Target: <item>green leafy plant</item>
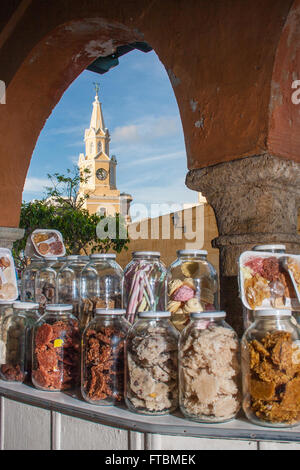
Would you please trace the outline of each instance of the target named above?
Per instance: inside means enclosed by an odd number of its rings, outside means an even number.
[[[67,176],[57,173],[47,175],[52,185],[45,188],[46,192],[44,199],[21,203],[20,227],[25,229],[24,237],[14,243],[13,253],[19,268],[23,268],[26,263],[24,252],[28,236],[36,229],[55,229],[61,232],[64,239],[67,254],[73,254],[115,251],[119,254],[123,249],[128,250],[129,237],[123,235],[126,231],[125,220],[119,213],[114,217],[106,217],[96,214],[91,215],[82,206],[90,194],[81,195],[79,191],[80,183],[86,182],[90,175],[88,169],[84,174],[80,174],[77,167],[72,171],[67,169]],[[104,225],[104,232],[107,233],[107,237],[98,238],[96,231],[97,225],[102,221]],[[111,239],[110,227],[112,222],[115,227],[114,236]]]

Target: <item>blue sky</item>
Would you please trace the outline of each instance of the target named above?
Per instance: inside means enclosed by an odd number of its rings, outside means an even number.
[[[177,103],[165,69],[154,52],[145,53],[133,51],[120,58],[120,64],[102,76],[86,70],[71,84],[49,117],[41,133],[33,154],[22,198],[27,201],[44,195],[43,187],[48,184],[47,173],[64,172],[78,162],[78,154],[84,151],[83,132],[89,126],[95,92],[93,82],[100,82],[100,96],[105,123],[111,134],[110,155],[115,155],[118,161],[117,172],[117,185],[121,192],[129,192],[133,196],[135,204],[170,204],[193,203],[197,202],[197,193],[186,188],[184,183],[187,170],[185,148],[182,128]]]

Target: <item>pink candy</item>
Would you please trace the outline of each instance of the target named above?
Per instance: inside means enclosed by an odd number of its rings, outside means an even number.
[[[189,300],[194,297],[195,293],[195,291],[191,288],[187,286],[183,286],[177,289],[172,297],[173,300],[178,301],[184,302]]]

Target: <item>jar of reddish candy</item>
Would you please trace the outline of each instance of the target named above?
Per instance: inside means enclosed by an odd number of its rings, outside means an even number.
[[[83,398],[89,403],[99,405],[112,405],[123,400],[124,390],[124,344],[127,333],[131,325],[124,319],[126,310],[116,309],[107,310],[103,309],[96,309],[95,317],[88,325],[83,334],[82,341],[82,366],[81,389]]]
[[[72,314],[72,305],[60,304],[52,304],[46,306],[46,312],[35,325],[33,333],[32,383],[35,387],[42,390],[59,391],[70,389],[78,385],[79,377],[80,351],[80,337],[77,319]]]

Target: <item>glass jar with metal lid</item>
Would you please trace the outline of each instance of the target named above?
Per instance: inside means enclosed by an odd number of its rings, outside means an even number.
[[[163,311],[166,307],[166,278],[167,270],[160,258],[160,252],[144,251],[132,252],[132,259],[129,264],[125,267],[124,274],[124,302],[127,310],[126,317],[130,323],[134,323],[137,313],[147,311]]]
[[[1,365],[0,372],[1,378],[8,381],[24,382],[25,378],[30,375],[31,369],[30,359],[27,352],[30,351],[31,333],[34,323],[39,319],[38,308],[38,304],[31,302],[15,302],[11,313],[7,315],[2,324],[1,335],[2,348],[0,360]]]
[[[33,257],[23,272],[21,278],[21,291],[20,295],[21,301],[27,302],[28,301],[35,301],[35,281],[37,272],[46,264],[43,258]]]
[[[57,271],[53,267],[57,261],[57,257],[49,257],[45,262],[43,266],[37,271],[35,279],[35,301],[39,303],[40,307],[40,312],[43,313],[47,304],[52,304],[56,302],[56,283]]]
[[[46,306],[46,312],[38,321],[35,325],[33,331],[32,383],[35,387],[42,390],[53,391],[58,391],[71,389],[79,384],[80,344],[80,336],[77,318],[72,315],[72,305],[62,304],[50,304]]]
[[[239,342],[236,333],[225,321],[226,313],[218,311],[212,312],[191,313],[189,323],[181,333],[179,344],[179,400],[180,408],[185,417],[198,422],[212,423],[225,422],[235,418],[241,406],[240,387]]]
[[[26,316],[26,324],[25,347],[25,359],[26,381],[31,381],[32,365],[32,334],[33,328],[35,324],[39,319],[41,315],[39,311],[39,304],[34,302],[15,302],[13,305],[14,312],[18,312],[18,314]]]
[[[73,313],[78,319],[79,317],[80,291],[80,274],[82,270],[87,264],[89,260],[89,257],[85,257],[78,255],[71,255],[68,256],[64,265],[57,274],[56,283],[56,299],[57,303],[69,304],[73,304]]]
[[[299,425],[300,421],[300,330],[291,321],[291,310],[261,310],[254,312],[254,322],[244,334],[241,342],[242,354],[243,398],[243,409],[248,419],[254,424],[271,427],[287,427]]]
[[[286,246],[283,244],[266,244],[262,245],[257,245],[252,248],[252,251],[263,252],[275,253],[284,254],[286,253]],[[254,320],[254,311],[249,309],[247,309],[247,307],[243,305],[243,323],[244,331],[246,331],[253,322]],[[295,312],[295,317],[297,318],[298,317],[300,312]],[[239,276],[238,279],[239,281]]]
[[[80,277],[80,322],[81,328],[84,328],[91,320],[95,312],[96,308],[108,309],[123,308],[123,290],[122,286],[123,274],[123,270],[116,261],[116,254],[94,254],[90,256],[90,261],[81,272]]]
[[[195,312],[218,310],[219,306],[218,301],[218,278],[217,273],[212,264],[207,261],[207,251],[203,250],[177,250],[177,259],[169,266],[167,275],[168,283],[168,295],[167,310],[171,312],[172,316],[172,322],[178,330],[182,330],[187,324],[189,320],[190,313]]]
[[[125,377],[125,402],[130,411],[143,414],[152,415],[160,415],[170,413],[176,409],[178,405],[178,340],[179,334],[170,321],[170,312],[140,312],[137,320],[128,333],[125,343],[125,356],[126,360]]]
[[[98,405],[112,405],[122,401],[124,397],[124,344],[130,325],[125,319],[125,310],[117,309],[96,309],[94,317],[83,332],[82,339],[81,382],[81,390],[83,398],[90,403]]]
[[[13,313],[13,307],[14,301],[10,301],[5,303],[0,302],[0,364],[4,363],[5,361],[6,348],[5,344],[6,343],[2,340],[5,339],[5,334],[3,339],[3,327],[5,319]]]

